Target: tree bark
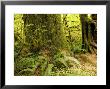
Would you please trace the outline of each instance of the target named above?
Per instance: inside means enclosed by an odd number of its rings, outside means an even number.
[[[97,45],[96,44],[97,40],[96,36],[97,38],[97,33],[95,32],[96,28],[96,26],[93,22],[93,18],[92,20],[89,20],[87,14],[81,14],[80,17],[81,22],[82,26],[82,49],[86,49],[88,52],[93,53],[96,48],[97,50]],[[94,48],[95,48],[95,49],[94,50]],[[96,52],[95,51],[95,53],[96,53]]]

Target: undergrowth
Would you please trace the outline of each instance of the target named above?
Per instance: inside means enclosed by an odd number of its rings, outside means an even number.
[[[34,56],[36,55],[25,58],[20,59],[17,61],[16,59],[15,64],[15,76],[96,76],[96,69],[90,70],[92,69],[89,69],[89,66],[91,66],[90,62],[88,65],[86,65],[87,63],[82,66],[83,65],[77,65],[79,64],[75,61],[69,60],[68,58],[70,57],[65,57],[65,55],[63,55],[63,54],[59,52],[60,53],[56,53],[52,59],[48,57],[44,57],[43,55]],[[88,68],[83,67],[86,66],[84,65],[88,66]],[[52,61],[52,62],[50,61],[51,59]],[[78,59],[77,60],[78,62]],[[80,61],[79,62],[80,64]]]

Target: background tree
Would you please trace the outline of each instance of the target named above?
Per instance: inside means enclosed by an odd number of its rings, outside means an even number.
[[[89,19],[87,14],[81,14],[80,17],[82,25],[82,49],[85,49],[91,53],[93,53],[95,51],[96,52],[96,51],[95,49],[94,51],[94,47],[96,49],[96,39],[97,39],[96,34],[97,34],[96,31],[96,27],[97,27],[95,22],[94,22],[93,18],[96,20],[97,15],[91,15],[91,18]]]

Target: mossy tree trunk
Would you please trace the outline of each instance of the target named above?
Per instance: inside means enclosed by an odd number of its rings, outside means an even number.
[[[93,18],[92,20],[88,19],[88,15],[86,14],[82,14],[81,13],[80,18],[82,25],[82,49],[86,49],[88,52],[92,53],[97,50],[94,50],[94,47],[96,48],[96,45],[94,46],[94,42],[97,38],[96,37],[97,35],[94,31],[96,28],[95,24],[93,22]]]

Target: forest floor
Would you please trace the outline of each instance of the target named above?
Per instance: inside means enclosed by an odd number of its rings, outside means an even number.
[[[15,75],[24,76],[24,75],[27,76],[34,76],[32,75],[36,76],[96,76],[97,74],[97,56],[96,54],[84,53],[86,54],[82,53],[73,55],[75,56],[71,56],[67,53],[69,52],[66,53],[65,51],[63,51],[64,57],[62,62],[64,63],[66,62],[64,62],[65,60],[68,65],[65,67],[63,68],[59,67],[61,68],[57,68],[57,66],[53,65],[54,67],[48,67],[52,65],[53,64],[49,64],[47,68],[46,60],[49,61],[46,59],[47,60],[42,59],[42,58],[47,58],[45,57],[44,57],[44,53],[43,56],[40,56],[39,57],[40,58],[39,61],[38,59],[38,57],[29,57],[23,59],[18,62],[17,61],[15,62],[17,66],[15,66],[15,71],[16,69]],[[39,70],[37,69],[40,67],[35,68],[36,62],[34,65],[34,62],[36,60],[38,60],[38,61],[37,64],[38,63],[41,63],[41,67],[42,66],[40,70],[43,68],[44,68],[43,72],[40,72],[44,74],[42,75],[37,75],[36,74],[36,73],[38,74]],[[61,64],[57,65],[59,66],[63,65]],[[45,53],[44,50],[43,52]],[[52,70],[50,69],[52,68]],[[53,70],[54,69],[56,70]],[[20,70],[22,71],[19,71]]]
[[[97,62],[96,58],[97,60],[96,56],[98,55],[94,54],[90,54],[86,53],[86,54],[77,55],[79,56],[79,60],[81,64],[81,68],[86,71],[90,73],[92,74],[90,75],[96,75],[97,63]]]
[[[72,67],[68,67],[70,68],[63,70],[65,69],[58,71],[57,72],[58,77],[59,75],[62,76],[96,76],[97,74],[97,59],[96,61],[97,57],[96,59],[97,55],[95,54],[91,54],[88,53],[84,54],[76,54],[74,59],[74,56],[73,59],[79,60],[77,61],[81,64],[79,66],[73,65]]]

